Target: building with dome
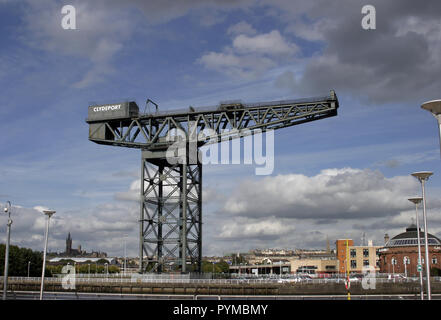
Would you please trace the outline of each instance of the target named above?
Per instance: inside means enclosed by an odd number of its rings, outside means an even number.
[[[406,228],[405,232],[401,233],[390,239],[386,233],[385,238],[385,246],[379,250],[379,264],[381,273],[399,273],[404,274],[410,277],[416,277],[420,274],[417,272],[418,256],[418,239],[417,228],[413,223],[410,226]],[[428,238],[430,270],[438,269],[441,272],[441,240],[428,232]],[[420,228],[421,253],[423,273],[425,269],[425,265],[424,256],[425,258],[424,233]]]

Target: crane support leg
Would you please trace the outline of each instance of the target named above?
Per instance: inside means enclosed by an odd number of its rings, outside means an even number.
[[[202,250],[202,164],[170,164],[161,152],[142,151],[140,218],[140,265],[140,273],[149,272],[154,272],[158,273],[170,271],[193,272],[201,272]]]

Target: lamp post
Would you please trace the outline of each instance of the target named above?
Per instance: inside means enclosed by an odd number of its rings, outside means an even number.
[[[395,281],[395,276],[394,267],[397,263],[397,262],[396,258],[392,258],[391,262],[392,264],[393,271],[394,283]]]
[[[437,119],[438,122],[440,141],[441,144],[441,100],[433,100],[423,103],[421,106],[421,108],[431,112],[433,116]]]
[[[27,276],[29,279],[30,273],[30,267],[31,261],[28,261],[28,271]]]
[[[105,263],[106,270],[106,274],[108,277],[108,263]]]
[[[56,211],[52,210],[43,210],[43,213],[47,216],[46,227],[45,240],[43,258],[43,264],[41,281],[40,296],[40,300],[44,299],[43,298],[44,278],[45,274],[46,256],[48,239],[49,227],[49,222],[52,215],[55,214]]]
[[[347,281],[347,300],[350,300],[350,264],[349,253],[349,249],[348,240],[346,240],[346,259]]]
[[[10,231],[12,223],[12,221],[10,217],[11,213],[11,205],[10,201],[7,201],[3,211],[7,214],[8,214],[7,231],[7,242],[5,250],[5,257],[4,278],[3,299],[4,300],[6,300],[7,294],[8,269],[9,261],[9,256],[10,236]]]
[[[421,172],[417,172],[410,174],[419,180],[421,184],[422,189],[423,213],[424,226],[425,248],[425,257],[427,290],[427,300],[431,300],[430,276],[430,263],[429,258],[428,237],[428,233],[426,213],[425,187],[425,183],[434,172],[423,171]]]
[[[124,241],[124,267],[123,272],[124,276],[126,276],[127,262],[127,258],[126,245],[126,241],[128,236],[129,235],[125,234],[123,239]]]
[[[407,199],[411,202],[415,204],[416,212],[416,221],[417,231],[418,251],[418,259],[417,268],[419,273],[420,283],[420,292],[421,300],[424,300],[423,278],[422,266],[421,259],[421,247],[420,232],[419,221],[418,208],[418,204],[423,200],[422,197],[415,197]]]
[[[405,278],[407,278],[407,263],[408,265],[410,261],[409,261],[407,256],[406,255],[403,259],[403,262],[405,270]]]

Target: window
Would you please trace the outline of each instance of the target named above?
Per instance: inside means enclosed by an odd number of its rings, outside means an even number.
[[[369,260],[365,260],[367,259],[363,260],[363,266],[369,266],[370,264],[369,265]]]
[[[437,264],[437,260],[436,256],[433,256],[432,259],[432,264]]]
[[[403,264],[405,264],[409,265],[410,263],[410,258],[406,256],[403,258]]]
[[[369,257],[369,249],[363,249],[363,257]]]
[[[351,268],[357,268],[357,265],[356,260],[351,260]]]
[[[356,250],[355,249],[351,249],[350,251],[350,255],[352,258],[356,257]]]
[[[328,265],[324,268],[327,270],[335,270],[336,266],[332,265]]]

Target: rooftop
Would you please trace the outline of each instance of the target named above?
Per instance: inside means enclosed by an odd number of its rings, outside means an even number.
[[[416,246],[418,243],[418,238],[417,227],[413,224],[412,224],[406,228],[406,231],[397,235],[391,239],[386,243],[385,247],[391,247],[412,246]],[[432,234],[428,233],[428,245],[441,245],[441,240]],[[420,243],[424,245],[424,233],[420,228],[419,232],[420,236]]]

